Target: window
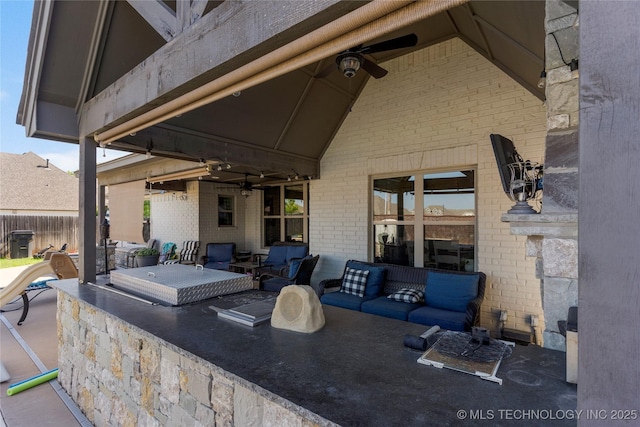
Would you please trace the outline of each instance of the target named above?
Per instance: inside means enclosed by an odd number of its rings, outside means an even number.
[[[263,206],[264,246],[267,247],[278,241],[296,241],[303,242],[307,241],[308,227],[308,183],[295,184],[278,186],[266,187],[263,192]]]
[[[218,227],[234,227],[234,196],[224,195],[218,195]]]
[[[398,177],[374,178],[372,207],[373,253],[375,262],[383,262],[413,266],[424,266],[458,270],[475,270],[475,231],[476,223],[475,200],[475,170],[457,170],[440,173],[425,173]],[[416,210],[416,206],[421,207],[422,214]]]

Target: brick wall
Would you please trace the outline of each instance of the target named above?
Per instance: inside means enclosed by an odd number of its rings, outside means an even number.
[[[161,245],[167,242],[175,242],[179,250],[185,240],[198,240],[199,230],[199,222],[198,213],[199,199],[198,182],[187,182],[187,192],[169,192],[162,194],[156,194],[151,197],[150,210],[151,208],[151,237],[159,240]]]
[[[535,257],[527,257],[525,246],[526,237],[512,235],[508,224],[501,222],[500,217],[513,204],[502,191],[489,134],[499,133],[511,138],[522,156],[543,163],[546,128],[546,113],[542,102],[457,38],[384,63],[390,74],[379,80],[371,79],[321,161],[321,179],[312,181],[310,192],[310,252],[321,255],[314,280],[340,276],[346,259],[370,259],[369,231],[371,175],[405,173],[446,168],[475,167],[477,171],[477,240],[478,268],[487,274],[489,284],[482,310],[481,323],[497,330],[497,311],[505,308],[510,313],[506,327],[528,329],[529,315],[541,315],[540,281],[536,277]]]
[[[246,220],[245,222],[247,200],[240,193],[239,189],[231,188],[230,185],[220,185],[204,182],[199,182],[201,203],[199,209],[200,224],[199,225],[199,234],[203,247],[210,242],[235,242],[238,250],[244,249],[245,231]],[[235,223],[233,227],[218,227],[218,195],[230,195],[234,197],[235,203],[234,207],[235,213],[234,219]],[[256,194],[251,196],[255,198]]]

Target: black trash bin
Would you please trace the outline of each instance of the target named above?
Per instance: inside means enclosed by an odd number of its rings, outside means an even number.
[[[34,232],[30,230],[15,230],[11,232],[11,242],[10,246],[11,256],[12,259],[21,258],[29,258],[33,256],[33,247],[34,245],[33,240]]]

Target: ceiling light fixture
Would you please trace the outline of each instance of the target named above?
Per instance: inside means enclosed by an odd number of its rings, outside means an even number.
[[[340,55],[335,59],[338,65],[344,76],[350,78],[354,77],[356,73],[360,68],[364,59],[359,54],[351,53],[346,53],[342,55]]]
[[[540,74],[540,77],[537,83],[537,87],[541,89],[545,88],[546,84],[546,71],[544,70],[542,70]]]
[[[288,175],[287,180],[289,182],[293,181],[292,180],[290,175]]]
[[[219,164],[217,166],[217,171],[222,171],[222,166],[223,165]]]
[[[263,172],[261,170],[260,175],[259,177],[261,178],[261,179],[265,177]]]

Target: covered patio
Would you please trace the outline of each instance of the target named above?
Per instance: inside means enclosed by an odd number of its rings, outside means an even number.
[[[630,182],[629,192],[637,193],[635,168],[617,168],[620,158],[613,151],[636,155],[628,146],[638,124],[617,117],[629,115],[639,100],[625,88],[639,77],[629,72],[600,86],[593,80],[638,59],[616,51],[606,43],[619,37],[638,47],[637,10],[626,1],[611,7],[603,2],[562,2],[384,2],[137,2],[36,2],[23,97],[17,118],[29,135],[80,144],[81,220],[80,283],[96,282],[96,226],[105,216],[104,187],[139,181],[161,193],[151,194],[151,235],[164,241],[234,242],[253,253],[268,250],[267,231],[274,220],[280,221],[277,238],[286,239],[287,217],[266,214],[268,188],[277,188],[282,202],[290,182],[300,186],[304,207],[302,237],[312,253],[321,255],[314,280],[339,276],[346,259],[375,259],[373,184],[386,179],[464,170],[475,171],[474,268],[487,274],[492,284],[482,308],[481,324],[497,332],[501,311],[509,311],[510,327],[535,331],[533,318],[540,319],[546,348],[563,349],[557,326],[571,304],[581,306],[578,408],[608,409],[600,391],[608,390],[622,409],[632,409],[639,372],[623,355],[638,353],[637,340],[630,339],[625,352],[594,345],[610,328],[614,305],[625,326],[637,323],[636,263],[628,259],[637,224],[624,208],[609,214],[628,226],[626,234],[602,224],[591,208],[605,199],[610,206],[621,206],[621,193],[606,190],[608,183]],[[523,217],[503,215],[511,204],[502,191],[488,137],[493,132],[510,136],[522,154],[545,165],[544,199],[540,213]],[[612,267],[583,243],[609,241],[618,234],[622,246],[607,245],[608,251],[630,261]],[[222,227],[211,218],[223,195],[235,196],[233,227]],[[126,159],[97,171],[96,152],[107,147],[142,155]],[[336,55],[349,49],[360,67],[351,78],[335,64]],[[583,116],[596,112],[614,123],[606,134]],[[429,235],[417,214],[412,239],[422,241]],[[389,46],[381,43],[415,33],[415,42]],[[590,367],[599,360],[620,361],[596,372]],[[416,205],[423,202],[423,180],[416,179]],[[415,263],[424,263],[423,244],[412,251]],[[580,57],[580,79],[568,60]],[[537,86],[542,70],[547,72],[547,86]],[[598,142],[620,149],[601,153]],[[609,166],[606,173],[594,175],[602,161]],[[625,103],[618,105],[617,93],[625,93]],[[359,50],[376,45],[374,54]],[[377,64],[389,72],[383,78]],[[96,198],[96,176],[101,187]]]

